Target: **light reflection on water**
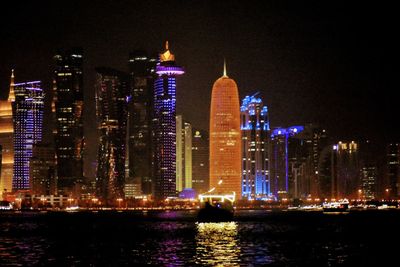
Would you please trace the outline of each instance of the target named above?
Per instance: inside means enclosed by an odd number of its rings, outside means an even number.
[[[358,212],[346,214],[296,213],[236,212],[236,222],[220,223],[196,223],[195,214],[184,212],[149,212],[145,217],[141,212],[133,214],[126,213],[56,214],[14,214],[0,213],[0,266],[41,266],[46,265],[69,266],[213,266],[341,266],[368,266],[379,261],[375,266],[394,266],[382,264],[382,260],[394,258],[398,253],[396,246],[383,246],[389,237],[393,240],[399,240],[398,223],[400,219],[400,210],[391,212]]]
[[[239,266],[240,260],[240,247],[238,241],[238,224],[235,222],[221,222],[219,223],[196,223],[197,231],[196,238],[196,255],[195,260],[196,264],[205,264],[215,266]]]

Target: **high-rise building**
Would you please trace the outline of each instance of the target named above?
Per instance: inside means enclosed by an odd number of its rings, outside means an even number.
[[[184,122],[184,127],[183,131],[184,139],[184,166],[185,170],[184,179],[185,183],[184,184],[184,188],[189,189],[193,188],[192,187],[192,126],[189,122]]]
[[[292,157],[289,153],[289,143],[291,138],[304,130],[304,126],[294,126],[287,128],[277,128],[272,130],[270,140],[270,191],[273,197],[279,199],[289,197],[289,189],[291,173],[291,165],[290,158]],[[294,176],[293,179],[297,179]],[[295,195],[294,191],[292,195]]]
[[[182,134],[183,124],[182,115],[177,115],[176,118],[176,188],[177,192],[181,192],[184,188],[183,182],[184,183],[183,177],[184,173],[184,149],[183,151],[184,137]]]
[[[97,195],[105,201],[111,204],[118,198],[123,197],[124,186],[125,182],[125,159],[126,153],[125,148],[126,144],[127,108],[127,103],[129,92],[129,76],[122,72],[109,68],[100,67],[96,69],[96,80],[95,84],[96,100],[96,109],[98,124],[99,136],[99,142],[97,162],[96,187]]]
[[[159,200],[176,196],[176,77],[185,73],[183,68],[175,64],[175,56],[169,51],[168,42],[166,42],[166,51],[160,55],[160,62],[155,69],[158,76],[155,82],[154,89],[154,112],[153,123],[154,137],[153,141],[154,147],[154,197]]]
[[[182,120],[182,115],[177,115],[176,118],[176,190],[179,192],[186,188],[192,188],[192,128],[191,124]]]
[[[157,57],[150,57],[145,51],[137,50],[130,53],[129,58],[130,82],[130,100],[128,104],[128,137],[126,165],[127,178],[132,179],[141,183],[141,189],[145,195],[152,194],[152,181],[153,177],[152,168],[153,155],[152,132],[153,102],[153,95],[154,81],[156,77],[155,69],[157,62]]]
[[[211,99],[210,122],[210,188],[217,188],[217,192],[228,193],[234,192],[239,199],[242,194],[242,183],[241,170],[242,166],[241,155],[241,141],[239,97],[238,88],[236,82],[228,77],[226,73],[226,67],[224,63],[224,69],[223,76],[216,80],[213,85]]]
[[[193,136],[192,141],[192,188],[199,194],[209,191],[209,141],[208,134],[206,131],[194,129],[192,133]]]
[[[2,155],[0,177],[0,200],[3,192],[11,192],[12,190],[13,167],[14,159],[13,132],[13,120],[12,103],[15,99],[14,88],[14,71],[12,69],[10,86],[8,98],[7,100],[0,100],[0,144],[2,148]]]
[[[400,188],[399,190],[400,184],[400,144],[395,142],[387,144],[386,155],[386,173],[388,186],[385,190],[385,197],[398,198],[400,193]]]
[[[14,165],[12,187],[14,191],[24,191],[30,189],[30,175],[29,177],[30,168],[29,163],[32,156],[32,149],[34,145],[42,140],[42,130],[44,106],[44,95],[40,81],[28,82],[15,84],[15,100],[13,104],[14,140]]]
[[[75,48],[70,50],[61,51],[54,56],[55,65],[53,88],[53,101],[52,106],[55,113],[55,138],[56,164],[58,180],[57,188],[60,194],[69,195],[76,194],[79,186],[83,181],[83,154],[84,144],[83,121],[83,53],[81,48]]]
[[[361,184],[358,197],[372,200],[370,199],[376,199],[377,195],[376,189],[377,183],[377,167],[373,165],[369,165],[367,164],[362,167],[361,172]]]
[[[358,198],[360,193],[358,193],[361,188],[360,173],[359,155],[359,150],[358,143],[352,141],[348,143],[346,142],[340,142],[333,147],[333,159],[332,163],[333,165],[332,170],[333,174],[332,185],[332,197],[337,199],[346,198]]]
[[[30,160],[30,181],[31,193],[34,195],[54,195],[56,192],[55,169],[55,154],[53,146],[49,144],[38,143],[33,145],[32,152],[32,156]]]
[[[249,199],[253,199],[266,197],[270,194],[269,181],[269,164],[268,160],[269,156],[269,149],[268,145],[269,139],[269,122],[267,106],[264,106],[261,98],[256,95],[247,96],[243,99],[241,109],[242,152],[242,197]]]
[[[289,194],[295,198],[318,198],[322,197],[320,184],[324,182],[323,171],[320,175],[319,166],[321,153],[323,149],[327,144],[327,135],[325,130],[318,126],[313,124],[306,124],[301,132],[295,135],[289,139]]]

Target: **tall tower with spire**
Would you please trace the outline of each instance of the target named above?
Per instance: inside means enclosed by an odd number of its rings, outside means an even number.
[[[153,120],[154,138],[153,142],[154,146],[154,198],[161,200],[170,197],[176,196],[176,77],[185,73],[183,68],[175,64],[175,56],[170,52],[167,40],[165,47],[165,52],[160,54],[160,63],[156,67],[157,78],[154,85],[154,115]]]
[[[0,162],[1,166],[0,167],[0,200],[2,197],[2,192],[11,192],[12,188],[12,183],[13,169],[14,159],[13,136],[13,124],[12,103],[15,99],[14,87],[15,85],[14,81],[15,77],[14,74],[14,70],[12,70],[11,73],[9,92],[7,100],[0,100],[0,145],[2,150]]]
[[[227,76],[225,61],[224,63],[223,76],[216,80],[213,86],[212,91],[210,117],[210,188],[217,188],[222,193],[226,193],[235,192],[239,198],[242,190],[241,183],[241,141],[240,118],[239,96],[238,89],[236,82]],[[221,179],[223,184],[219,184]]]

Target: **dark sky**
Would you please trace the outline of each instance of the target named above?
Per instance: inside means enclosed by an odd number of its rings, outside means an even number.
[[[142,1],[121,1],[31,1],[24,3],[0,3],[0,96],[4,98],[9,82],[10,69],[14,66],[18,82],[30,79],[42,80],[44,89],[50,90],[53,67],[52,57],[57,49],[82,45],[85,55],[85,126],[88,158],[93,161],[96,149],[93,78],[95,66],[109,66],[127,72],[128,55],[131,50],[139,48],[157,52],[163,49],[164,40],[169,40],[171,50],[175,55],[177,63],[185,67],[187,73],[179,79],[177,97],[178,111],[197,128],[208,129],[210,95],[213,82],[222,75],[223,57],[227,60],[228,75],[237,82],[241,98],[258,90],[269,107],[271,126],[286,126],[311,122],[318,123],[325,127],[334,141],[367,138],[381,142],[400,137],[394,125],[399,121],[394,88],[394,37],[398,30],[395,26],[395,7],[379,2],[374,3],[347,1]]]

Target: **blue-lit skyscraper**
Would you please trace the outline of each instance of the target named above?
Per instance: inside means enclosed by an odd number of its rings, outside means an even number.
[[[13,186],[13,191],[26,190],[30,190],[29,166],[29,162],[32,156],[32,146],[42,140],[42,130],[44,106],[44,95],[40,81],[32,81],[34,82],[19,83],[14,86],[15,96],[15,100],[13,103],[14,142],[14,166],[12,188]]]
[[[245,97],[242,102],[241,109],[241,120],[242,142],[242,194],[244,198],[253,199],[266,197],[270,194],[269,179],[269,154],[268,156],[269,124],[268,111],[267,106],[263,106],[262,99],[255,94],[254,95]]]
[[[169,51],[168,42],[166,42],[166,51],[160,55],[160,62],[156,68],[157,78],[154,85],[154,115],[153,119],[154,139],[154,191],[153,191],[155,199],[164,199],[168,197],[176,196],[176,108],[176,76],[182,75],[184,71],[182,67],[176,65],[174,55]]]
[[[271,133],[270,140],[270,186],[271,194],[276,198],[284,198],[289,196],[289,178],[290,174],[289,163],[289,138],[303,131],[305,127],[301,126],[293,126],[288,128],[281,128],[273,129]]]

